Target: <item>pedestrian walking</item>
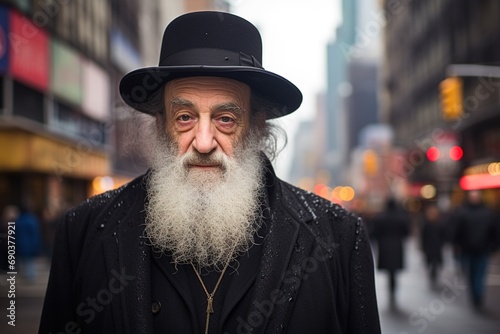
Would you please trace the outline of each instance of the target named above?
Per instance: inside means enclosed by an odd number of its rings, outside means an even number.
[[[485,293],[485,281],[490,254],[498,247],[498,222],[496,221],[494,212],[484,204],[480,191],[476,190],[468,191],[466,201],[454,217],[455,231],[455,245],[463,264],[463,269],[466,274],[468,282],[472,305],[478,310],[483,305]]]
[[[430,282],[432,287],[435,288],[437,284],[437,276],[443,260],[442,251],[446,238],[446,231],[441,219],[441,214],[439,209],[436,204],[431,204],[426,207],[422,218],[420,239],[421,243],[421,248],[424,255],[429,275]]]
[[[29,204],[24,204],[20,206],[20,214],[16,223],[16,245],[17,255],[20,261],[20,272],[29,282],[33,283],[37,279],[35,262],[36,258],[40,253],[42,245],[42,240],[39,221],[36,215],[32,212]]]
[[[397,276],[398,271],[404,268],[404,241],[409,233],[409,221],[405,215],[399,211],[396,201],[392,198],[389,198],[386,203],[385,210],[374,217],[372,221],[373,227],[373,238],[376,240],[378,252],[378,269],[387,272],[389,281],[389,298],[391,308],[395,308],[396,304]]]

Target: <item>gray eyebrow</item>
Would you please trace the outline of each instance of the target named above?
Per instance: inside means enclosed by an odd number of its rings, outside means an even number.
[[[228,103],[224,103],[214,106],[212,109],[212,111],[228,111],[237,114],[238,116],[242,114],[243,112],[243,108],[242,108],[237,104],[233,102],[226,102]]]
[[[244,110],[237,104],[233,102],[229,102],[225,103],[222,103],[214,106],[211,110],[214,111],[228,111],[233,113],[239,116],[243,113]],[[194,107],[194,105],[191,101],[179,98],[175,98],[170,101],[170,105],[171,109],[172,110],[177,107],[190,107],[190,108]]]
[[[175,98],[170,101],[170,105],[172,108],[175,107],[192,107],[194,106],[192,102],[187,100],[178,98]]]

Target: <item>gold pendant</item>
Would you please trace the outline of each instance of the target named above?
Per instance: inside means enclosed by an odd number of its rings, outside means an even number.
[[[214,313],[213,304],[213,296],[209,296],[207,299],[207,314]]]

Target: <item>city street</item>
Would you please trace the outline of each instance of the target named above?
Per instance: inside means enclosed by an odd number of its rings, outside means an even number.
[[[449,250],[445,250],[445,265],[440,276],[440,286],[433,290],[428,283],[422,256],[416,246],[414,238],[407,243],[406,268],[398,277],[397,308],[391,309],[388,302],[386,273],[378,272],[376,276],[377,292],[383,334],[497,334],[500,329],[500,259],[498,255],[492,260],[489,269],[487,293],[484,310],[478,313],[469,305],[468,290],[461,275],[459,275]],[[0,325],[0,332],[6,334],[23,333],[21,334],[37,333],[40,313],[43,302],[43,297],[48,276],[47,271],[48,267],[46,259],[40,259],[38,263],[39,273],[39,279],[34,285],[27,284],[21,277],[17,277],[16,308],[16,326],[12,327],[7,324],[8,319],[5,314],[8,300],[7,295],[6,277],[2,275],[2,283],[0,287],[1,298],[0,299],[2,314]]]
[[[379,271],[376,276],[379,309],[383,334],[415,334],[419,333],[434,334],[495,334],[500,332],[500,263],[498,255],[490,262],[485,304],[482,312],[475,311],[469,303],[469,292],[463,278],[454,262],[450,249],[445,249],[444,266],[439,279],[440,283],[437,288],[432,289],[429,283],[422,256],[416,246],[415,238],[406,244],[406,270],[400,273],[398,277],[397,306],[394,310],[390,308],[385,273]]]

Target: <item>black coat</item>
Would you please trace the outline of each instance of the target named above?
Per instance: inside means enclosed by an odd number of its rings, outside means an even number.
[[[262,248],[262,259],[255,279],[252,300],[248,314],[239,315],[244,324],[240,331],[247,333],[380,333],[379,321],[375,294],[373,262],[369,244],[361,220],[334,204],[279,180],[269,164],[265,165],[270,215],[270,226]],[[141,176],[123,187],[90,199],[68,213],[56,236],[54,255],[39,333],[77,332],[81,328],[83,333],[153,333],[153,324],[151,286],[151,249],[143,240],[144,208],[147,191],[147,177]],[[186,323],[193,323],[189,313],[180,313],[175,316],[184,317]]]
[[[455,243],[458,247],[461,253],[472,255],[485,255],[495,250],[499,247],[499,229],[497,219],[493,211],[483,204],[468,204],[460,208],[454,218],[455,230]]]
[[[404,215],[396,210],[392,210],[390,211],[382,212],[372,220],[373,228],[373,237],[377,240],[378,258],[378,269],[387,270],[391,271],[401,269],[404,267],[404,246],[403,242],[409,233],[409,221]]]
[[[446,235],[444,225],[440,222],[434,222],[424,219],[422,223],[421,242],[422,250],[426,258],[427,263],[433,263],[442,264],[442,250],[446,239]]]

